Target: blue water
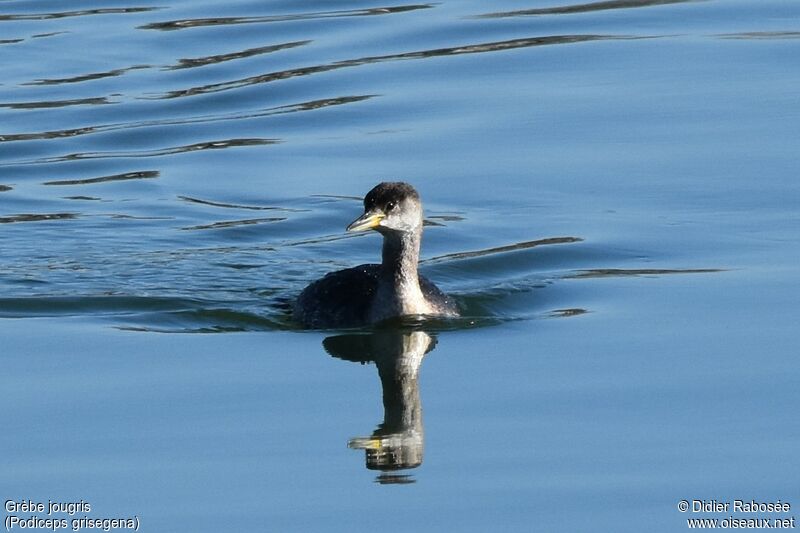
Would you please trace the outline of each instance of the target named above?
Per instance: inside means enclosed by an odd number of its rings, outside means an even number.
[[[788,518],[800,510],[797,335],[800,244],[800,68],[800,5],[790,0],[626,1],[592,3],[447,1],[412,5],[353,2],[68,2],[6,0],[0,3],[0,395],[4,408],[0,448],[0,498],[92,503],[88,518],[139,517],[142,531],[651,531],[684,531],[688,519],[731,515],[678,511],[682,499],[789,501],[793,511],[736,517]],[[287,313],[287,305],[307,283],[329,271],[378,260],[379,235],[345,235],[369,188],[385,179],[404,179],[419,189],[427,213],[421,270],[462,305],[464,318],[353,331],[302,331]]]

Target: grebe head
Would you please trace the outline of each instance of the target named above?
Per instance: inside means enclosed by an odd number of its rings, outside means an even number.
[[[347,228],[348,232],[364,231],[369,229],[373,229],[385,235],[421,232],[423,221],[423,212],[420,198],[416,190],[409,184],[402,182],[383,182],[372,189],[364,198],[364,214],[350,224]]]

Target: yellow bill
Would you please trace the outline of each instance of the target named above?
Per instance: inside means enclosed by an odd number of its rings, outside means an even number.
[[[351,232],[366,231],[364,230],[373,229],[378,226],[385,216],[384,214],[372,211],[366,212],[360,217],[347,226],[346,231]]]

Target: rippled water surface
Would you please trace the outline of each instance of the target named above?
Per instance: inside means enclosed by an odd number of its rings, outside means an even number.
[[[617,0],[572,4],[562,1],[445,1],[427,4],[271,1],[72,2],[1,0],[0,10],[0,323],[4,435],[0,449],[2,498],[92,502],[91,518],[139,516],[142,531],[533,531],[682,531],[692,514],[677,511],[681,498],[781,500],[800,506],[798,487],[798,260],[800,256],[800,4],[791,0]],[[305,284],[329,271],[379,260],[380,236],[344,234],[344,227],[361,213],[361,198],[377,181],[408,180],[419,189],[427,212],[421,271],[457,300],[465,316],[451,321],[413,321],[357,331],[301,331],[286,310]]]

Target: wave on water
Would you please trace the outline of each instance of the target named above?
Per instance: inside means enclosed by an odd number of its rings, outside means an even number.
[[[502,167],[502,153],[510,154],[508,176],[530,190],[531,175],[526,162],[551,157],[528,137],[570,139],[545,108],[549,83],[568,83],[576,107],[563,110],[582,135],[605,136],[582,125],[584,108],[617,81],[587,67],[586,57],[622,56],[651,39],[674,39],[693,0],[610,0],[531,6],[496,3],[490,7],[441,2],[393,5],[338,4],[328,8],[245,2],[61,9],[10,2],[2,3],[4,77],[0,85],[0,222],[5,252],[0,258],[0,316],[8,318],[51,316],[98,318],[124,329],[171,332],[208,332],[297,329],[288,316],[292,300],[306,284],[330,271],[373,260],[378,250],[339,230],[363,200],[338,182],[407,167],[436,174],[453,163],[454,174],[470,166],[464,142],[485,144]],[[577,317],[591,312],[589,304],[554,297],[569,279],[598,284],[600,279],[714,273],[719,269],[646,264],[626,253],[580,237],[581,225],[553,225],[538,234],[512,236],[469,220],[470,194],[453,194],[445,211],[431,211],[424,224],[432,233],[450,225],[459,241],[445,242],[420,265],[423,272],[459,301],[465,314],[461,319],[426,321],[427,327],[444,330],[491,325],[506,321]],[[704,35],[722,44],[737,40],[777,42],[798,37],[796,29],[720,27]],[[505,109],[502,102],[520,92],[526,99],[521,106]],[[637,17],[654,13],[650,24],[630,24],[625,10]],[[422,163],[406,165],[404,150],[419,151]],[[584,54],[571,74],[564,69],[574,51]],[[525,227],[532,227],[529,204],[519,216]],[[504,120],[510,123],[508,131],[483,134]],[[313,181],[303,192],[283,188]],[[442,178],[459,185],[460,175]],[[672,14],[662,25],[658,16]]]
[[[160,260],[158,254],[138,254],[138,264],[127,263],[130,271],[123,279],[112,280],[104,295],[81,294],[78,285],[68,289],[56,280],[47,280],[54,272],[49,265],[32,265],[16,279],[22,294],[0,298],[0,318],[44,317],[83,317],[107,322],[125,330],[170,333],[218,333],[242,331],[300,330],[290,317],[293,298],[310,279],[298,266],[287,276],[284,261],[268,259],[271,254],[281,255],[290,247],[335,243],[339,236],[328,239],[289,240],[269,248],[244,246],[219,249],[171,250]],[[582,307],[552,308],[553,298],[541,299],[542,291],[556,289],[562,280],[613,277],[714,273],[721,269],[665,269],[580,268],[581,264],[594,260],[595,250],[585,248],[585,240],[575,237],[552,237],[521,242],[484,249],[451,253],[431,258],[421,264],[422,270],[443,273],[444,288],[454,296],[462,310],[462,316],[454,319],[411,317],[394,322],[394,326],[420,328],[434,332],[488,326],[510,321],[576,317],[590,311]],[[228,221],[183,228],[190,230],[216,229],[222,231],[239,226],[284,221],[286,216]],[[85,273],[87,288],[101,285],[92,276],[108,276],[109,265],[95,271],[89,262],[75,268]],[[153,281],[170,288],[160,290],[144,285],[136,292],[125,287],[137,275],[144,277],[156,276]],[[74,218],[73,214],[23,216],[1,222],[36,222]],[[210,201],[199,201],[199,205],[227,209],[253,209],[259,206],[233,206]],[[543,261],[539,249],[554,249],[555,256]],[[0,278],[13,293],[15,280],[7,275]],[[314,270],[331,269],[323,257]],[[565,253],[555,251],[563,246],[579,248]],[[218,253],[227,260],[223,262],[211,258]],[[127,268],[121,261],[111,271]],[[55,291],[67,292],[63,295],[53,295]],[[38,280],[32,284],[30,275]]]

